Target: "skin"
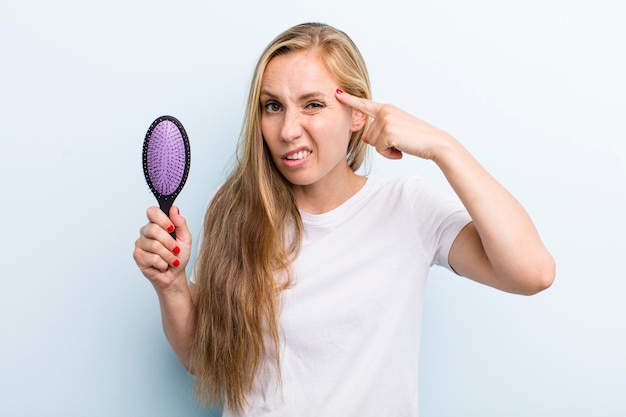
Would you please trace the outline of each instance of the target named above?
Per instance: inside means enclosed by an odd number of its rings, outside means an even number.
[[[261,88],[261,103],[263,107],[261,122],[262,132],[275,164],[283,175],[291,184],[297,205],[301,210],[314,214],[331,210],[344,202],[363,186],[366,179],[355,174],[350,168],[346,160],[346,154],[351,133],[362,128],[366,121],[366,115],[343,104],[336,97],[337,82],[328,72],[323,62],[315,51],[306,51],[276,57],[267,65]],[[296,160],[287,159],[299,153],[304,158]]]
[[[171,207],[169,217],[157,207],[150,207],[147,211],[148,223],[140,229],[140,237],[136,240],[133,256],[140,270],[153,286],[158,296],[161,312],[163,329],[167,339],[180,362],[191,372],[189,365],[191,345],[195,328],[194,319],[194,302],[192,294],[192,286],[188,285],[185,269],[189,261],[191,250],[192,237],[185,220],[180,214],[177,207]],[[176,232],[176,241],[172,238],[168,231],[173,227]]]
[[[433,161],[441,170],[473,219],[458,235],[449,252],[449,263],[458,274],[507,292],[526,295],[534,294],[550,286],[556,273],[554,260],[544,246],[528,214],[512,195],[491,176],[453,136],[389,104],[378,103],[344,93],[313,50],[275,57],[268,65],[263,79],[261,101],[263,108],[261,127],[274,162],[280,171],[290,181],[299,209],[313,214],[325,212],[339,206],[357,192],[367,180],[350,169],[345,159],[350,133],[363,127],[368,117],[374,119],[362,140],[386,158],[399,159],[406,155]],[[153,285],[159,298],[166,337],[180,360],[189,369],[189,356],[195,325],[193,320],[194,302],[193,285],[188,286],[185,268],[189,260],[192,237],[184,219],[175,206],[168,217],[155,206],[147,210],[148,224],[141,228],[133,256],[140,270]],[[172,226],[176,229],[177,241],[167,231]]]

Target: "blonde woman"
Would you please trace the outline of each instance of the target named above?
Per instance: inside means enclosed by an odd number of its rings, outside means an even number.
[[[253,76],[236,165],[208,206],[193,279],[189,283],[185,271],[189,259],[192,237],[177,207],[172,208],[169,218],[154,206],[147,210],[149,223],[141,229],[134,253],[136,263],[155,288],[160,302],[165,335],[183,365],[195,376],[195,390],[201,400],[224,408],[224,416],[418,416],[418,364],[422,299],[428,270],[438,264],[470,279],[512,293],[533,294],[552,285],[556,267],[525,210],[454,137],[393,106],[371,101],[367,70],[359,50],[345,33],[324,24],[301,24],[287,30],[271,42],[260,58]],[[443,172],[459,199],[445,198],[416,175],[390,180],[356,174],[364,159],[369,145],[391,160],[409,156],[432,160]],[[167,233],[176,230],[176,241]]]

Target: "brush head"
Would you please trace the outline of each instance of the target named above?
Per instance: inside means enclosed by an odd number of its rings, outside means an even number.
[[[152,123],[145,137],[143,148],[143,169],[146,180],[152,192],[158,200],[163,211],[169,215],[169,209],[186,182],[190,166],[190,148],[188,139],[185,129],[177,119],[171,116],[160,116]]]

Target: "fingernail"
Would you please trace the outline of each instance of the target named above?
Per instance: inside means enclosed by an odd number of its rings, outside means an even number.
[[[180,210],[178,207],[177,210],[178,215],[180,215]]]
[[[344,91],[338,88],[336,90],[337,95],[338,94],[342,94],[343,92]]]
[[[178,267],[180,264],[180,262],[177,258],[173,263],[172,265],[175,267]]]
[[[178,254],[180,253],[180,249],[177,245],[173,250],[173,253],[177,255]]]
[[[174,227],[173,225],[169,225],[167,229],[168,232],[170,233],[174,231]]]

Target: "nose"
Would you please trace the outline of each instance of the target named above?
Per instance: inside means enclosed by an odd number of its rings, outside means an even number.
[[[281,129],[281,140],[285,142],[291,142],[298,139],[302,134],[302,127],[300,123],[300,116],[297,112],[293,111],[287,111],[284,116],[283,123]]]

